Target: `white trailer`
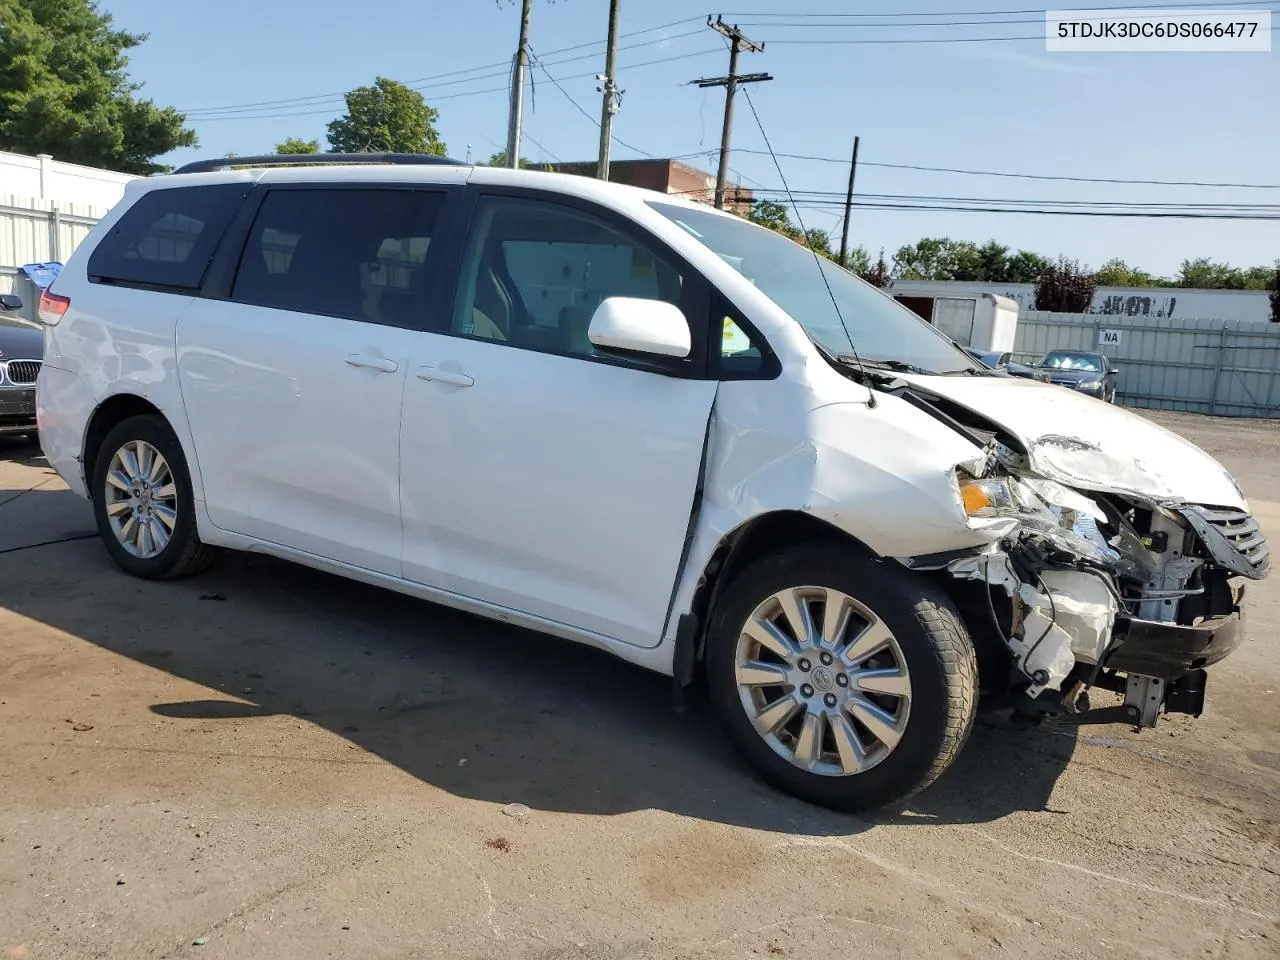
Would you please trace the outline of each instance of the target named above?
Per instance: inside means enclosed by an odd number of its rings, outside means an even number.
[[[986,292],[957,293],[943,285],[933,289],[914,282],[910,293],[889,291],[896,299],[960,344],[976,351],[1009,352],[1013,350],[1017,330],[1018,304],[1010,298]]]

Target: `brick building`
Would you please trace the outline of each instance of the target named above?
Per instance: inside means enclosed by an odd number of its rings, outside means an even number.
[[[610,165],[610,181],[644,188],[664,193],[680,195],[696,201],[710,204],[714,202],[715,175],[673,159],[612,161]],[[597,162],[592,161],[531,165],[535,169],[592,177],[596,176]],[[726,209],[745,214],[753,203],[752,190],[726,183]]]

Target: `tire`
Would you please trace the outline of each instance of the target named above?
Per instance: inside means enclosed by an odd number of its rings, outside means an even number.
[[[707,637],[705,666],[709,695],[734,746],[763,779],[783,791],[815,804],[847,812],[898,806],[937,779],[954,760],[970,735],[977,704],[977,665],[974,647],[950,598],[918,575],[848,549],[812,545],[795,547],[752,563],[736,576],[717,603]],[[828,598],[840,598],[833,606],[847,616],[837,642],[811,657],[789,636],[791,659],[784,679],[776,672],[786,659],[753,638],[762,636],[757,624],[769,619],[774,609],[783,624],[790,622],[777,597],[794,588],[809,594],[805,608],[821,634]],[[783,700],[800,697],[806,706],[770,732],[758,732],[756,714],[774,715],[773,697]],[[873,636],[883,637],[888,630],[888,644],[870,659],[850,660],[874,646]],[[868,690],[862,684],[888,690],[905,684],[907,697]],[[776,687],[759,679],[762,675],[781,679]],[[798,765],[797,753],[817,763]],[[874,722],[880,734],[862,721]]]
[[[206,569],[217,552],[201,542],[197,533],[191,479],[181,444],[168,423],[158,415],[142,415],[129,418],[114,427],[103,440],[93,467],[91,494],[97,528],[109,554],[124,571],[144,579],[163,580],[192,576]],[[147,492],[145,499],[133,496],[116,485],[108,486],[108,474],[112,472],[118,481],[127,476],[125,455],[133,455],[134,463],[157,452],[163,461],[154,490]],[[154,530],[163,529],[167,537],[162,544],[159,534],[138,542],[139,516],[149,517],[145,525]],[[127,524],[131,515],[134,522],[123,535],[116,528]],[[127,504],[135,503],[145,513],[137,514]]]

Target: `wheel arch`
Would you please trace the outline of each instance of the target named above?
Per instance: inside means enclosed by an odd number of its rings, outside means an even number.
[[[82,469],[90,499],[94,496],[91,480],[95,464],[103,442],[111,430],[120,423],[134,416],[156,416],[164,420],[177,438],[187,462],[196,500],[202,499],[199,474],[188,442],[180,428],[182,424],[149,399],[139,394],[127,392],[120,392],[107,397],[95,408],[86,425],[81,460]]]
[[[707,629],[716,603],[723,590],[744,567],[760,557],[800,544],[831,545],[842,547],[874,559],[880,559],[879,555],[859,539],[831,523],[802,510],[786,509],[759,514],[742,523],[720,539],[700,575],[690,608],[680,616],[677,624],[673,657],[673,680],[678,691],[697,682],[703,659]]]

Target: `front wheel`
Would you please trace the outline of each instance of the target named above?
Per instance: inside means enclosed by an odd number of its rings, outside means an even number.
[[[946,594],[907,570],[839,548],[807,546],[758,560],[735,577],[713,614],[705,655],[710,694],[734,745],[763,778],[788,793],[817,804],[845,811],[896,806],[938,779],[968,739],[976,709],[977,671],[974,647]]]
[[[96,525],[109,553],[126,572],[147,579],[170,579],[193,575],[207,567],[215,551],[200,541],[196,528],[191,480],[181,444],[166,421],[155,414],[131,417],[112,428],[102,443],[93,469],[92,492]]]

